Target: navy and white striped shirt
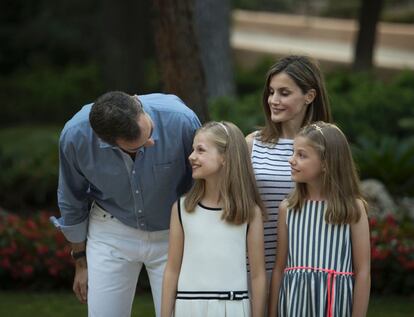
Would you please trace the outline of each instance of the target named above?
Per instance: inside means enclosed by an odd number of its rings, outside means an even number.
[[[255,137],[253,141],[252,154],[252,162],[258,188],[260,194],[267,211],[268,219],[264,224],[265,261],[266,271],[271,271],[274,265],[275,259],[277,236],[277,230],[278,210],[280,202],[290,193],[294,186],[294,184],[291,179],[291,169],[288,160],[293,155],[293,140],[289,139],[279,139],[276,144],[262,142]]]

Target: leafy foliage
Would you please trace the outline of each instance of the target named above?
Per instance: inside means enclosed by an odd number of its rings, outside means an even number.
[[[27,126],[29,127],[12,128],[0,130],[0,189],[0,199],[2,207],[15,210],[16,211],[56,205],[56,193],[58,170],[58,128],[50,127],[41,127]]]
[[[212,120],[221,121],[229,121],[235,124],[241,129],[243,133],[247,134],[257,127],[264,124],[264,117],[261,105],[261,95],[257,94],[251,94],[240,98],[220,98],[210,104],[210,113]]]
[[[372,291],[379,293],[387,293],[412,294],[414,287],[414,226],[412,220],[408,218],[398,221],[390,214],[382,219],[370,218],[371,240],[371,259]]]
[[[48,66],[44,66],[32,69],[28,71],[17,72],[9,76],[4,77],[0,77],[0,85],[3,89],[0,92],[0,97],[3,101],[0,111],[0,124],[3,126],[19,123],[35,122],[40,123],[58,123],[62,124],[66,121],[85,104],[94,100],[102,91],[102,84],[99,79],[98,69],[96,65],[92,64],[85,65],[70,65],[63,68],[59,68]]]
[[[360,73],[336,72],[327,76],[327,87],[331,102],[334,119],[340,126],[349,139],[354,142],[361,136],[371,139],[377,140],[386,136],[400,138],[408,137],[411,132],[409,126],[403,124],[404,120],[408,118],[414,118],[414,109],[412,106],[414,99],[414,71],[405,71],[398,74],[387,82],[377,78],[374,74]]]
[[[352,147],[353,153],[361,174],[361,178],[374,178],[379,180],[386,185],[387,189],[395,196],[414,196],[414,139],[409,139],[404,141],[389,137],[385,137],[376,142],[366,138],[360,138],[357,144]]]
[[[6,215],[0,215],[0,272],[1,288],[5,289],[10,288],[20,288],[30,286],[40,289],[46,289],[51,287],[66,286],[70,285],[73,277],[73,264],[69,252],[69,247],[66,242],[64,236],[51,225],[49,219],[50,213],[42,212],[28,218],[22,218],[12,214]]]

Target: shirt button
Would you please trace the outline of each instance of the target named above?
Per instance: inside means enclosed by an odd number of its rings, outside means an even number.
[[[139,190],[134,191],[137,193],[135,194],[139,194]]]
[[[142,210],[138,210],[139,213],[142,213]]]
[[[135,170],[133,170],[132,173],[135,174]]]

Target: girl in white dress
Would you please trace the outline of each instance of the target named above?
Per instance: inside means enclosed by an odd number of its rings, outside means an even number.
[[[228,122],[209,122],[197,131],[193,144],[193,151],[189,158],[192,168],[192,175],[195,181],[189,193],[177,201],[172,208],[168,260],[164,274],[161,315],[165,317],[207,316],[216,317],[224,316],[231,317],[263,316],[266,294],[266,279],[265,275],[262,216],[262,204],[256,187],[251,163],[246,159],[248,151],[242,132],[233,124]],[[249,256],[251,284],[251,298],[249,298],[247,282],[246,250]]]

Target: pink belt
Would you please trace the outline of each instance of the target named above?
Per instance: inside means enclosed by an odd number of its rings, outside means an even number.
[[[335,280],[337,275],[354,275],[354,273],[352,272],[344,272],[328,269],[313,267],[299,266],[297,267],[291,267],[287,268],[284,270],[285,272],[293,270],[308,270],[319,271],[323,272],[328,273],[327,287],[328,305],[327,317],[332,317],[333,315],[334,293],[334,288]]]

